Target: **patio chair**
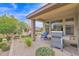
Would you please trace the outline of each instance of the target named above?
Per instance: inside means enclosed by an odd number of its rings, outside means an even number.
[[[44,38],[44,40],[49,38],[47,37],[49,33],[47,32],[45,32],[41,34],[41,38]]]

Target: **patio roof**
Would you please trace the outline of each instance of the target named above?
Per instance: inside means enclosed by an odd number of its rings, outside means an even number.
[[[52,19],[57,18],[63,16],[63,14],[65,15],[67,15],[67,13],[70,14],[72,13],[72,14],[75,13],[76,11],[75,11],[78,4],[76,3],[76,4],[73,4],[73,3],[72,4],[69,4],[69,3],[49,3],[39,9],[29,14],[29,15],[26,16],[29,19],[33,20],[34,18],[35,20],[42,20],[42,21],[46,21],[47,20],[47,21]],[[63,14],[62,13],[63,13]]]

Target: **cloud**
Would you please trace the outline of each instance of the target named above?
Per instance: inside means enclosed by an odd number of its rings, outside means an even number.
[[[17,7],[15,3],[10,4],[16,9]]]
[[[22,16],[26,16],[26,14],[24,13],[10,13],[11,15]]]
[[[48,3],[41,3],[38,7],[40,8],[33,9],[31,9],[27,14],[26,12],[26,16],[29,14],[42,7]],[[25,9],[24,11],[26,11]]]
[[[6,12],[7,14],[10,9],[7,7],[0,7],[0,16],[4,15]]]
[[[0,7],[0,13],[10,12],[16,9],[17,7],[15,3],[10,4],[14,7],[13,8],[5,7]]]
[[[26,14],[24,13],[9,13],[9,15],[13,15],[13,16],[21,21],[25,21],[26,19]]]
[[[36,10],[32,10],[27,13],[26,12],[26,16],[35,11]]]
[[[5,12],[9,10],[9,8],[7,7],[0,7],[0,12]]]

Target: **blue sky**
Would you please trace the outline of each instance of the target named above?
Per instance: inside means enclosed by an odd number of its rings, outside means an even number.
[[[26,21],[27,23],[28,19],[26,19],[26,15],[36,10],[37,9],[38,9],[44,5],[45,4],[39,3],[0,3],[0,16],[4,15],[6,13],[10,15],[12,15],[16,17],[18,19],[22,21]],[[36,22],[36,26],[39,27],[43,26],[42,25],[42,23],[38,22]]]

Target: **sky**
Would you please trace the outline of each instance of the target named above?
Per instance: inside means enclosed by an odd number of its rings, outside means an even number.
[[[44,5],[45,4],[39,3],[0,3],[0,16],[5,15],[3,14],[13,15],[13,16],[21,21],[27,22],[30,26],[31,25],[30,22],[26,17],[26,15],[27,15],[32,12],[38,9]],[[42,23],[37,21],[36,23],[36,27],[42,27],[43,26]]]

